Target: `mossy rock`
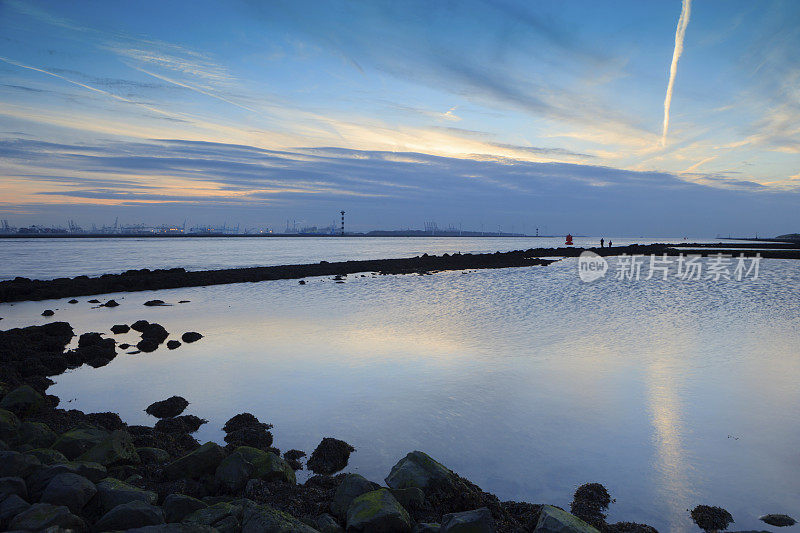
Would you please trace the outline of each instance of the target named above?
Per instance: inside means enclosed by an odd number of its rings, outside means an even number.
[[[64,529],[71,529],[82,531],[86,529],[86,525],[82,519],[72,514],[66,506],[56,506],[45,503],[38,503],[31,506],[27,509],[13,518],[9,525],[9,530],[41,531],[49,528]]]
[[[30,422],[26,421],[21,424],[19,429],[18,438],[18,443],[29,445],[35,448],[48,448],[54,443],[58,436],[55,432],[50,429],[45,423],[37,422]]]
[[[48,403],[45,397],[28,385],[22,385],[5,395],[0,402],[0,408],[11,411],[20,416],[25,416],[34,414],[47,407]]]
[[[98,463],[107,466],[116,466],[126,464],[138,464],[140,459],[137,453],[130,434],[124,430],[116,430],[102,441],[78,457],[78,460]]]
[[[49,448],[38,448],[24,452],[27,454],[35,457],[41,461],[41,463],[46,465],[61,464],[67,463],[68,459],[59,451]]]
[[[72,429],[62,434],[55,442],[52,447],[65,455],[68,459],[73,460],[105,440],[110,434],[106,431],[98,428],[90,427],[81,427]]]
[[[148,464],[154,463],[159,464],[168,462],[170,460],[170,456],[168,452],[162,449],[153,447],[140,447],[136,448],[136,452],[143,463]]]
[[[98,496],[103,512],[107,512],[119,505],[135,501],[141,501],[148,504],[155,504],[157,500],[157,494],[151,491],[147,491],[114,478],[105,478],[97,484]]]
[[[388,489],[379,489],[361,495],[354,499],[347,511],[347,531],[378,533],[411,532],[412,527],[411,519],[408,513],[394,497]]]
[[[253,465],[253,469],[251,477],[267,481],[281,481],[293,484],[296,483],[296,477],[294,471],[288,463],[279,456],[273,453],[246,446],[241,446],[232,453],[242,456],[247,461]]]
[[[11,411],[4,409],[0,409],[0,439],[8,441],[14,441],[18,436],[18,432],[21,424],[19,418]]]
[[[275,509],[268,505],[251,505],[245,507],[242,518],[242,533],[259,533],[267,531],[271,533],[318,533],[318,531],[285,512]]]
[[[539,519],[535,531],[539,533],[599,533],[597,529],[575,516],[559,508],[548,505],[544,505],[541,509]]]
[[[363,494],[376,490],[380,488],[378,484],[368,480],[359,474],[347,474],[342,481],[335,492],[331,506],[331,511],[337,516],[341,518],[346,516],[347,510],[354,499]]]
[[[215,527],[221,522],[231,517],[235,520],[237,524],[241,521],[243,506],[224,502],[220,502],[213,505],[194,511],[183,519],[181,523],[188,524],[203,525]]]
[[[206,503],[187,495],[179,494],[170,494],[164,499],[163,506],[166,522],[180,522],[189,515],[201,509],[208,507]]]
[[[435,489],[456,489],[458,484],[455,474],[447,468],[423,452],[419,451],[413,451],[403,458],[392,468],[390,473],[385,480],[388,486],[394,489],[403,489],[413,487],[421,488],[426,494]]]

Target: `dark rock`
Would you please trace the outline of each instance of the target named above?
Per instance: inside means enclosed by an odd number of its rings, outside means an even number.
[[[167,462],[170,460],[170,456],[168,452],[162,449],[154,447],[139,447],[135,450],[144,464],[159,464]]]
[[[390,489],[390,491],[395,498],[399,501],[402,506],[408,510],[415,510],[420,508],[424,505],[425,499],[425,494],[419,487],[409,487],[402,489]]]
[[[228,420],[223,427],[223,431],[227,433],[243,428],[257,426],[262,426],[266,429],[271,429],[272,425],[270,424],[262,423],[253,415],[249,413],[240,413]]]
[[[157,299],[153,299],[155,300],[150,300],[145,302],[144,305],[147,306],[162,306],[167,305],[164,301]]]
[[[73,473],[63,473],[54,477],[47,486],[42,494],[41,501],[55,505],[63,505],[69,508],[72,513],[79,514],[84,507],[97,492],[95,485],[90,481],[84,477]]]
[[[445,514],[442,519],[440,532],[444,533],[495,533],[496,529],[491,513],[488,508],[484,507],[476,510]]]
[[[287,513],[275,509],[268,505],[267,504],[248,506],[244,509],[242,519],[242,533],[280,532],[293,533],[318,533],[317,530],[298,520]]]
[[[303,465],[299,459],[306,456],[305,452],[294,449],[284,452],[283,457],[289,464],[294,471],[303,470]]]
[[[588,523],[598,528],[602,528],[605,523],[606,516],[606,512],[612,500],[606,488],[601,483],[588,483],[580,486],[574,494],[570,509],[571,513]]]
[[[212,442],[208,442],[191,452],[167,465],[164,471],[167,478],[174,480],[184,478],[200,478],[209,474],[213,474],[221,462],[225,457],[225,452],[220,446]]]
[[[120,349],[124,350],[129,348],[130,346],[130,344],[126,343],[121,343],[119,346]]]
[[[78,300],[76,299],[72,299],[67,302],[70,304],[77,304],[78,302]]]
[[[66,506],[56,506],[46,503],[38,503],[29,507],[24,511],[17,515],[9,522],[9,530],[41,531],[52,527],[64,529],[72,529],[81,531],[86,529],[86,524],[78,517],[72,514]]]
[[[728,525],[734,522],[733,518],[727,510],[719,507],[703,505],[699,505],[691,511],[691,516],[693,520],[699,527],[705,531],[721,531],[727,529]]]
[[[68,431],[62,434],[55,442],[52,447],[65,455],[68,459],[73,460],[90,449],[99,444],[108,437],[109,432],[95,427],[79,427]]]
[[[173,350],[181,346],[181,342],[176,340],[171,340],[167,341],[167,347],[169,350]]]
[[[778,527],[786,527],[794,525],[796,522],[796,520],[789,516],[784,514],[767,514],[760,517],[758,519],[770,525]]]
[[[272,433],[266,430],[262,425],[238,429],[227,433],[224,439],[226,443],[233,447],[244,446],[248,446],[261,449],[267,449],[272,445],[273,439]]]
[[[35,457],[45,465],[60,464],[67,463],[69,460],[59,451],[47,448],[39,448],[30,450],[25,454]]]
[[[101,302],[97,299],[91,299],[87,301],[89,303],[98,304]]]
[[[102,306],[109,307],[116,307],[120,305],[119,303],[112,299],[110,301],[109,299],[106,303],[102,304]]]
[[[46,399],[29,385],[22,385],[5,395],[0,402],[0,408],[10,411],[19,416],[27,416],[38,412],[48,407],[48,403]]]
[[[149,353],[154,351],[159,347],[159,343],[154,340],[148,339],[143,339],[137,343],[136,347],[142,352]]]
[[[429,491],[438,490],[444,490],[449,491],[458,489],[458,480],[454,473],[423,452],[415,451],[408,454],[395,465],[385,480],[388,486],[395,489],[400,489],[412,487],[417,487],[423,490],[427,495]]]
[[[412,530],[412,533],[439,533],[441,530],[441,525],[434,523],[420,522],[416,524]]]
[[[89,332],[83,334],[79,337],[78,348],[84,348],[94,346],[100,343],[103,339],[101,334],[96,332]]]
[[[24,480],[20,477],[0,477],[0,501],[11,495],[16,495],[24,499],[28,498],[27,488]]]
[[[240,523],[244,507],[245,506],[227,502],[219,502],[207,507],[195,511],[184,518],[182,522],[186,524],[210,526],[220,531],[230,532],[239,531],[241,527]]]
[[[189,404],[187,400],[179,396],[173,396],[169,398],[161,401],[155,402],[147,407],[144,411],[147,413],[158,418],[164,418],[175,417],[181,414]]]
[[[115,334],[121,334],[128,333],[131,329],[129,325],[123,324],[118,324],[118,325],[111,326],[110,331]]]
[[[131,501],[131,502],[119,505],[115,507],[102,516],[95,526],[96,530],[103,531],[128,530],[134,528],[162,524],[164,523],[164,517],[161,508],[146,503],[142,501]]]
[[[604,529],[604,533],[658,533],[658,531],[654,528],[645,524],[641,524],[632,522],[619,522],[612,524],[607,524]]]
[[[181,522],[185,517],[198,510],[208,507],[207,504],[195,498],[186,495],[173,493],[169,495],[164,499],[163,506],[166,522],[170,523],[175,522]]]
[[[33,422],[25,421],[20,426],[17,441],[18,443],[27,445],[33,448],[46,448],[52,445],[57,438],[57,434],[50,429],[46,424],[39,422]]]
[[[363,494],[374,491],[380,488],[378,484],[368,480],[359,474],[346,474],[334,495],[331,505],[331,510],[336,517],[345,518],[347,510],[354,499]]]
[[[331,475],[341,470],[347,466],[350,454],[355,448],[343,441],[333,438],[325,437],[313,452],[307,463],[307,467],[313,472],[318,474]]]
[[[43,311],[41,315],[41,316],[48,317],[53,316],[55,311],[48,309],[44,311]]]
[[[141,333],[142,332],[149,326],[149,322],[145,320],[138,320],[131,325],[131,329]]]
[[[157,323],[151,323],[141,331],[141,335],[143,340],[151,340],[159,344],[161,344],[169,335],[166,329],[161,325]]]
[[[125,430],[115,430],[102,441],[94,446],[78,457],[79,461],[99,463],[105,467],[139,463],[140,459],[136,452],[131,435]]]
[[[215,473],[215,480],[221,486],[230,491],[237,491],[242,489],[250,478],[260,479],[266,481],[279,481],[294,484],[296,480],[294,472],[285,460],[273,453],[246,446],[238,448],[221,462]]]
[[[548,505],[543,505],[540,512],[540,517],[535,530],[538,533],[599,533],[597,529],[577,517],[558,508]]]
[[[190,301],[188,300],[181,300],[177,303],[183,304],[184,303],[190,303]]]
[[[303,285],[307,284],[305,280],[300,280],[299,279],[298,284]]]
[[[155,425],[154,430],[166,433],[192,433],[196,431],[204,424],[209,421],[198,417],[194,415],[183,415],[178,417],[160,419]]]
[[[10,441],[17,438],[19,429],[21,424],[19,418],[11,411],[4,409],[0,409],[0,438]]]
[[[410,517],[407,512],[392,495],[387,489],[380,489],[357,496],[352,502],[347,511],[347,531],[383,533],[404,532],[410,532],[412,527]]]
[[[99,503],[103,512],[107,512],[119,505],[129,503],[135,501],[140,501],[149,504],[155,504],[157,500],[157,496],[155,492],[147,491],[114,478],[106,478],[99,482],[96,487],[98,492]]]
[[[11,519],[26,510],[31,505],[18,496],[12,495],[0,501],[0,528],[5,528]]]
[[[41,462],[35,457],[23,454],[16,451],[4,451],[0,453],[0,477],[18,477],[27,478],[35,471],[42,467]]]
[[[314,523],[317,530],[321,533],[343,533],[346,531],[339,524],[334,517],[327,513],[323,513],[315,518]]]
[[[197,332],[185,332],[181,337],[182,341],[186,343],[192,343],[200,339],[204,336]]]

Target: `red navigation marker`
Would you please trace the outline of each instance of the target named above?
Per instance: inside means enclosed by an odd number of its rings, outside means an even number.
[[[571,234],[567,234],[566,239],[566,245],[573,245],[573,238]]]

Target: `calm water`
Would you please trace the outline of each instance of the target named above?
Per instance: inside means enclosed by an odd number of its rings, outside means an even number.
[[[152,402],[177,393],[192,402],[187,412],[210,420],[197,434],[198,440],[222,440],[221,425],[232,415],[246,410],[275,425],[276,447],[312,450],[323,436],[336,436],[356,446],[348,469],[380,481],[407,451],[420,448],[501,498],[568,505],[575,487],[587,481],[602,481],[616,499],[609,519],[648,522],[663,531],[692,530],[687,510],[700,503],[724,506],[735,516],[735,529],[771,529],[756,518],[771,511],[800,516],[800,386],[800,262],[763,259],[758,280],[710,282],[669,280],[616,281],[612,276],[587,285],[579,281],[574,258],[543,267],[442,273],[431,276],[349,276],[344,285],[316,277],[303,287],[290,280],[116,295],[121,307],[92,309],[84,297],[77,306],[58,301],[0,304],[3,329],[66,319],[79,334],[141,319],[161,322],[177,339],[183,331],[198,330],[206,337],[195,344],[138,355],[121,354],[104,369],[84,367],[58,377],[50,392],[61,397],[63,407],[117,411],[128,423],[154,423],[142,410]],[[188,299],[191,303],[155,309],[140,305],[155,296],[168,301]],[[44,308],[58,309],[52,320],[39,316]],[[135,335],[118,335],[119,342],[136,342]]]
[[[459,252],[466,253],[480,253],[534,248],[564,246],[564,238],[452,238],[442,237],[420,238],[314,238],[203,238],[49,239],[0,239],[0,280],[21,276],[37,279],[116,273],[131,269],[184,267],[188,270],[201,270],[317,262],[321,260],[334,261],[412,257],[423,253],[436,254]],[[685,242],[681,239],[610,238],[616,244],[663,242]],[[599,237],[576,237],[574,241],[577,246],[599,246]],[[687,242],[719,242],[718,240],[691,239]]]

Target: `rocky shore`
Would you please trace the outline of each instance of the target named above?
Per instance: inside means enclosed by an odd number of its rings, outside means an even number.
[[[262,532],[537,532],[542,533],[655,532],[651,526],[627,522],[608,524],[605,515],[612,498],[598,482],[584,485],[577,489],[569,512],[554,506],[500,500],[420,451],[412,451],[395,464],[381,483],[344,471],[354,447],[336,438],[324,437],[304,465],[315,475],[298,485],[295,472],[303,468],[304,450],[289,450],[283,453],[273,444],[272,426],[248,413],[235,414],[224,424],[225,443],[199,443],[191,434],[207,421],[196,416],[182,414],[190,402],[176,395],[141,407],[156,421],[152,427],[125,424],[115,412],[89,413],[58,408],[59,399],[46,393],[52,376],[85,363],[101,367],[116,356],[117,342],[98,333],[82,333],[76,349],[65,349],[75,335],[69,323],[56,322],[45,325],[0,331],[0,529],[21,531]],[[691,515],[704,530],[724,529],[733,519],[724,509],[699,505]],[[160,325],[139,321],[131,327],[158,345],[166,338]],[[769,515],[764,522],[789,526],[795,522],[784,515]],[[191,331],[194,342],[203,336]]]
[[[81,276],[48,280],[34,280],[22,277],[0,282],[0,302],[53,299],[121,292],[129,292],[285,279],[296,279],[319,276],[344,276],[351,274],[374,272],[382,274],[426,274],[439,271],[488,269],[516,267],[543,266],[551,264],[555,258],[578,256],[588,249],[575,247],[543,248],[481,254],[444,254],[440,256],[423,255],[411,258],[332,262],[323,261],[312,264],[287,265],[202,271],[187,271],[182,268],[150,270],[146,269],[132,270],[119,274],[107,274],[97,277]],[[588,248],[600,256],[665,254],[673,257],[680,254],[713,255],[725,252],[724,244],[685,244],[678,245],[656,244],[595,248]],[[783,249],[768,249],[759,245],[737,245],[736,253],[751,256],[757,253],[766,258],[800,259],[800,249],[795,247]]]

